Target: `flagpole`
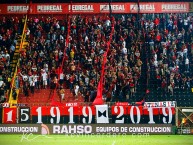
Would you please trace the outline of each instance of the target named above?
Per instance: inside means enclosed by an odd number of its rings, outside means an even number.
[[[140,7],[140,3],[139,5],[140,0],[138,0],[137,4],[138,8],[137,19],[137,26],[139,30],[139,19]]]
[[[112,0],[109,0],[109,15],[110,19],[112,15],[112,11],[111,6]]]

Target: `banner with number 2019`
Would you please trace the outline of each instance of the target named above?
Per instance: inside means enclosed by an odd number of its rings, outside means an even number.
[[[119,106],[98,105],[94,106],[61,106],[57,107],[53,106],[33,107],[9,108],[3,108],[2,115],[3,115],[2,119],[2,123],[8,124],[13,123],[37,123],[42,124],[40,123],[49,124],[82,124],[105,123],[111,123],[134,124],[175,124],[175,107],[154,107],[132,106]]]

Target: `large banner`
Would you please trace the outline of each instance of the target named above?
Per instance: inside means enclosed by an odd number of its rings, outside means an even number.
[[[93,123],[102,124],[108,124],[112,123],[117,124],[171,124],[175,125],[175,107],[159,107],[161,108],[155,107],[133,106],[120,106],[112,105],[114,106],[102,105],[98,105],[94,106],[61,106],[57,107],[53,106],[44,106],[40,107],[36,106],[31,107],[9,108],[3,108],[3,118],[2,122],[5,124],[17,123],[28,124],[26,123],[51,124],[95,124]]]
[[[35,3],[30,5],[28,4],[0,4],[0,14],[27,14],[25,13],[34,14],[93,14],[97,13],[98,14],[109,13],[110,9],[109,3],[82,3],[68,4],[54,3],[56,4],[47,3],[41,4]],[[180,13],[189,12],[189,4],[191,3],[185,2],[146,2],[148,3],[141,2],[138,7],[137,3],[111,3],[111,7],[112,13],[164,13]]]
[[[160,124],[148,125],[142,124],[138,125],[132,124],[127,125],[125,124],[116,124],[118,125],[112,124],[85,124],[87,125],[79,124],[70,124],[66,125],[62,124],[25,124],[9,125],[5,124],[7,125],[0,126],[0,134],[23,134],[23,137],[27,136],[30,134],[40,134],[44,135],[53,134],[73,135],[126,135],[130,134],[134,135],[138,134],[142,135],[142,134],[146,135],[153,134],[172,134],[172,125],[170,124]]]

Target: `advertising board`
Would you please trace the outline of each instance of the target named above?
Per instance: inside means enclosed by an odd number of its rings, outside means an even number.
[[[30,133],[35,134],[53,134],[74,135],[118,135],[139,134],[171,134],[172,132],[172,125],[170,124],[156,124],[152,125],[148,124],[127,124],[129,125],[123,124],[116,124],[118,125],[112,124],[84,124],[86,125],[80,124],[66,124],[68,125],[62,124],[19,124],[13,125],[9,124],[5,124],[0,126],[0,134],[26,134]]]
[[[188,12],[192,10],[192,7],[189,7],[190,5],[192,6],[191,3],[185,2],[142,2],[139,3],[139,7],[137,3],[119,3],[114,2],[113,4],[112,2],[110,7],[109,3],[77,3],[73,4],[65,3],[47,3],[41,4],[37,3],[29,4],[0,4],[0,14],[52,14],[98,14],[109,13],[111,9],[111,12],[116,14],[117,13],[147,13],[184,13]]]

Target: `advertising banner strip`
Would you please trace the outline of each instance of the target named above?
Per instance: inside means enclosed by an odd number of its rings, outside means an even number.
[[[151,125],[147,124],[127,124],[129,125],[123,124],[88,124],[84,125],[80,124],[67,124],[69,125],[61,124],[17,124],[15,125],[7,124],[5,125],[1,125],[0,128],[0,134],[22,134],[26,135],[31,133],[34,134],[41,134],[46,135],[53,134],[74,135],[126,135],[133,134],[131,135],[140,134],[172,134],[172,125],[170,124],[156,124]]]
[[[47,3],[41,4],[35,3],[30,5],[28,4],[0,4],[0,14],[27,14],[25,13],[34,14],[98,14],[109,13],[110,9],[109,3],[80,3],[71,4],[65,3],[62,4],[60,3],[51,4],[53,3]],[[192,3],[184,2],[146,2],[148,3],[141,2],[139,5],[139,12],[137,3],[111,3],[111,7],[112,13],[164,13],[179,13],[192,11]]]

